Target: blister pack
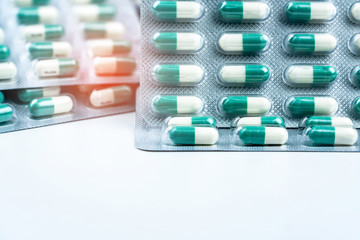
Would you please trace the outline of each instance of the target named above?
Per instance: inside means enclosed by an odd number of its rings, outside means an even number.
[[[135,111],[135,95],[138,84],[123,84],[121,85],[92,85],[62,86],[14,90],[0,91],[0,133],[3,133],[45,126],[98,117],[130,112]]]
[[[136,8],[131,0],[103,0],[95,1],[57,0],[2,0],[0,4],[0,25],[3,35],[3,44],[10,53],[6,58],[0,59],[0,67],[2,74],[0,74],[0,90],[86,84],[108,84],[137,83],[139,78],[136,61],[139,56],[139,48],[140,28]]]
[[[360,81],[360,2],[352,0],[313,1],[265,0],[228,1],[218,0],[173,1],[145,0],[141,3],[141,81],[137,102],[136,135],[136,145],[139,149],[161,151],[359,151],[358,130],[360,126]]]

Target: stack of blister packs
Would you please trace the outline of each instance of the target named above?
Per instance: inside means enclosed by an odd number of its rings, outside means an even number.
[[[139,75],[137,67],[137,60],[139,56],[140,27],[136,8],[131,0],[1,0],[0,5],[0,133],[84,119],[134,111],[135,107],[135,95],[138,84]]]
[[[360,1],[350,0],[317,1],[259,0],[232,1],[214,0],[176,1],[144,0],[141,4],[141,82],[137,103],[136,134],[136,146],[141,149],[160,151],[359,151],[358,129],[360,125]]]

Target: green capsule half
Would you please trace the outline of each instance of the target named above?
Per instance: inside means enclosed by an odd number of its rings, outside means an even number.
[[[60,94],[61,88],[59,87],[47,87],[43,88],[39,88],[25,89],[18,90],[17,93],[18,99],[22,102],[26,103],[30,102],[35,99],[38,98],[54,96],[56,96]]]
[[[218,75],[220,82],[225,85],[250,85],[261,84],[267,81],[270,77],[270,70],[267,66],[261,65],[225,65],[219,70]]]
[[[304,117],[314,115],[327,115],[329,116],[334,114],[338,109],[338,105],[337,101],[333,98],[329,97],[315,97],[299,96],[295,96],[297,97],[292,97],[287,100],[285,106],[286,113],[290,116],[296,118]]]
[[[275,116],[262,116],[261,119],[261,125],[272,126],[276,126],[285,127],[285,122],[283,118]]]
[[[358,138],[358,134],[357,130],[354,129],[349,127],[342,127],[320,126],[315,126],[310,128],[307,132],[308,139],[315,145],[336,146],[342,145],[345,146],[349,146],[353,145],[357,142]]]
[[[360,116],[360,97],[359,97],[354,100],[352,108],[353,108],[353,113],[354,111],[355,115]]]
[[[224,115],[238,116],[257,115],[263,115],[269,112],[271,108],[271,104],[269,100],[267,98],[263,97],[259,97],[237,96],[230,96],[223,98],[220,102],[220,108]]]
[[[156,65],[153,71],[153,76],[156,81],[161,84],[166,85],[194,85],[198,83],[203,79],[205,74],[203,69],[196,65],[192,65],[166,64]]]
[[[305,127],[322,126],[331,126],[335,127],[336,126],[349,127],[353,127],[353,123],[351,119],[349,118],[343,117],[339,117],[321,116],[313,116],[306,119],[305,123]]]
[[[328,54],[332,52],[336,49],[337,45],[337,39],[333,35],[325,33],[297,33],[293,34],[290,34],[285,38],[284,43],[284,49],[290,54],[303,54],[307,55],[316,54]]]
[[[51,6],[43,6],[39,7],[21,8],[20,8],[17,15],[18,20],[20,24],[38,24],[42,23],[43,24],[49,24],[57,22],[58,16],[58,11],[55,7]]]
[[[4,45],[0,45],[0,61],[4,61],[7,60],[10,56],[10,50],[8,46]]]
[[[0,103],[3,103],[5,98],[3,93],[0,91]]]
[[[155,49],[161,52],[182,53],[195,53],[199,51],[203,47],[204,41],[202,36],[196,33],[186,32],[159,32],[155,33],[152,39],[152,43]]]
[[[11,107],[9,105],[5,104],[0,104],[0,123],[4,123],[10,121],[12,117],[13,113],[13,111]]]
[[[350,80],[352,84],[356,87],[360,87],[360,66],[355,66],[357,67],[353,68],[350,74]]]
[[[156,96],[153,100],[152,104],[152,108],[155,113],[168,115],[179,114],[196,114],[200,112],[203,108],[203,103],[201,99],[195,96],[167,96],[163,95],[161,96]]]
[[[192,117],[174,117],[170,119],[169,120],[167,124],[169,126],[207,126],[216,127],[216,121],[215,119],[211,117],[201,116],[196,116]]]
[[[334,5],[330,2],[315,2],[291,2],[287,4],[285,8],[286,16],[288,21],[296,23],[319,22],[326,22],[330,21],[335,17],[336,13],[336,9]]]
[[[266,20],[270,14],[270,7],[266,3],[259,1],[225,1],[220,4],[219,9],[219,13],[221,21],[230,22],[257,22]]]
[[[152,11],[156,18],[161,21],[166,21],[170,22],[177,21],[181,21],[185,22],[190,21],[194,21],[200,19],[203,14],[204,10],[202,6],[199,2],[193,1],[157,1],[153,4]]]
[[[175,126],[170,129],[168,133],[170,139],[173,144],[178,145],[213,145],[218,141],[219,135],[217,129],[212,127],[204,127],[184,126]]]
[[[238,135],[242,143],[246,145],[281,145],[285,144],[288,140],[288,133],[286,129],[282,127],[277,127],[255,126],[244,126],[246,127],[241,127],[239,131],[238,130]]]

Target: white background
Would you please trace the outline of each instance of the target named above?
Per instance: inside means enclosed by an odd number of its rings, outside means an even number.
[[[340,153],[190,153],[152,153],[134,149],[134,114],[121,115],[0,135],[0,240],[132,240],[136,239],[173,240],[258,240],[310,240],[360,240],[360,155]]]

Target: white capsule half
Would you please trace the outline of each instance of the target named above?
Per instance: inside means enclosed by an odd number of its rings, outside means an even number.
[[[177,36],[177,50],[180,51],[197,51],[202,48],[203,44],[203,39],[199,34],[193,33],[178,33]]]
[[[335,140],[334,145],[344,145],[351,146],[355,144],[358,140],[358,134],[356,130],[352,128],[340,127],[335,127]]]
[[[218,131],[216,128],[208,127],[195,127],[195,144],[198,145],[213,145],[218,141],[219,135]]]
[[[348,12],[348,17],[349,15],[350,20],[357,24],[360,24],[360,2],[355,2],[350,8]]]
[[[177,113],[182,114],[193,113],[197,113],[201,111],[203,107],[203,103],[201,99],[197,97],[191,96],[178,96],[177,99]]]
[[[243,117],[239,119],[236,124],[238,126],[236,127],[249,126],[262,126],[262,124],[261,117]]]
[[[337,111],[338,109],[338,104],[336,100],[334,98],[330,97],[315,97],[314,100],[315,105],[314,114],[317,115],[331,115]]]
[[[52,97],[52,99],[54,106],[54,114],[58,114],[70,112],[73,108],[74,104],[72,98],[68,96],[58,96],[56,97]]]
[[[284,145],[288,140],[288,132],[285,128],[279,127],[265,127],[265,140],[264,144],[267,145]]]
[[[38,8],[39,19],[39,23],[48,24],[53,24],[57,22],[58,20],[58,16],[59,14],[57,8],[56,8],[52,6],[44,6]]]
[[[15,64],[11,62],[0,62],[0,80],[5,80],[14,78],[17,74],[17,68]]]
[[[5,37],[4,31],[0,28],[0,44],[4,43]]]

